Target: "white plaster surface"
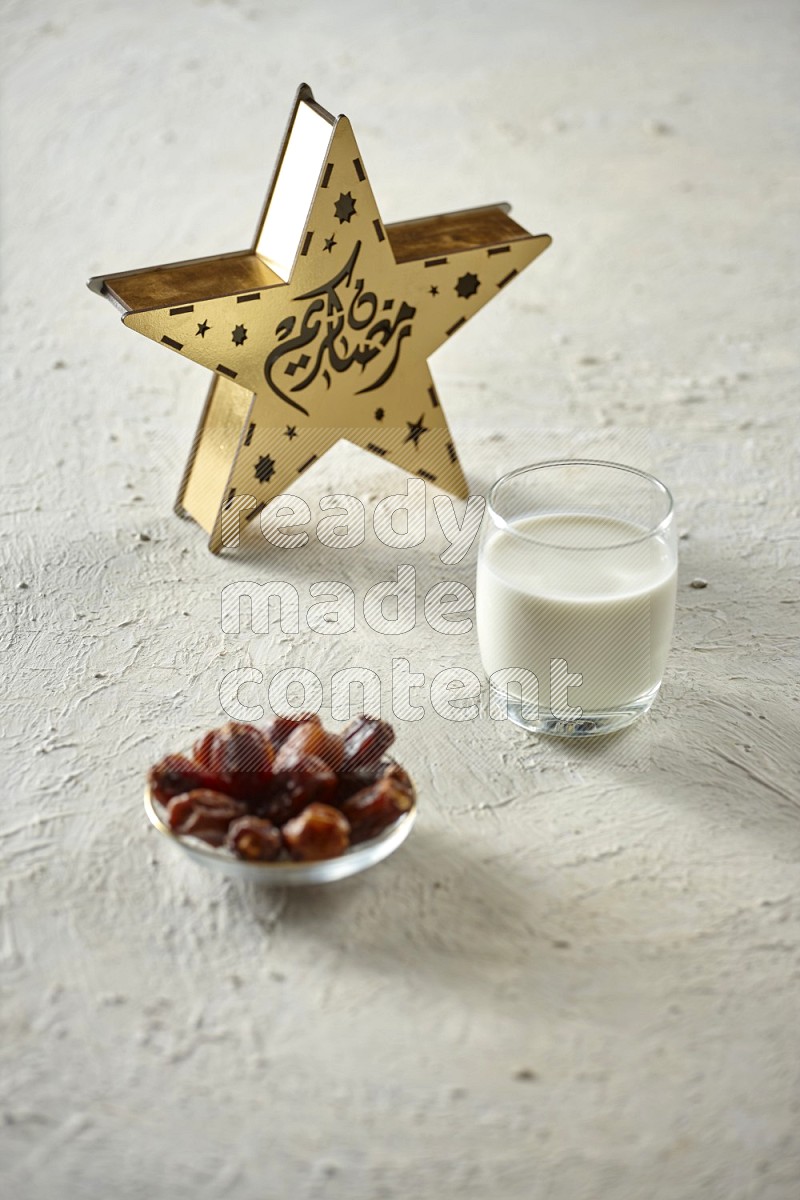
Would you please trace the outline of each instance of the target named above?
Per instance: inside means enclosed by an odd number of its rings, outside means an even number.
[[[798,11],[795,2],[684,2],[306,3],[7,0],[4,5],[2,130],[3,584],[0,1175],[14,1200],[384,1200],[788,1200],[798,1194],[799,775],[798,739]],[[547,746],[487,719],[452,725],[433,714],[399,726],[399,754],[418,779],[419,827],[395,857],[359,879],[310,893],[256,893],[183,862],[146,827],[139,794],[148,763],[222,717],[218,685],[233,667],[307,665],[322,676],[354,662],[388,673],[393,655],[430,679],[446,665],[479,666],[473,634],[448,639],[424,625],[394,640],[359,629],[340,638],[222,634],[218,610],[226,582],[252,579],[349,580],[359,595],[406,560],[416,566],[421,591],[444,578],[473,579],[474,555],[447,569],[435,529],[420,549],[264,551],[255,534],[238,556],[210,557],[202,533],[170,512],[207,383],[202,370],[128,332],[83,282],[90,275],[247,246],[296,85],[305,78],[325,106],[349,114],[386,221],[509,198],[526,228],[553,234],[554,246],[432,360],[435,377],[475,492],[506,468],[536,458],[587,453],[647,465],[675,490],[683,533],[676,635],[662,694],[648,722],[608,744]],[[310,506],[328,491],[355,491],[368,505],[403,486],[403,476],[363,453],[340,449],[303,480]],[[263,702],[267,690],[250,684],[241,697]]]

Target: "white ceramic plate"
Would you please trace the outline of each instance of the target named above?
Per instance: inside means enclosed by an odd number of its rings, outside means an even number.
[[[224,875],[254,883],[279,887],[316,885],[337,881],[359,873],[378,863],[390,855],[406,840],[412,829],[416,816],[416,800],[409,811],[401,815],[396,822],[377,837],[359,844],[338,857],[309,863],[288,861],[268,862],[248,862],[237,858],[230,852],[222,848],[215,848],[195,837],[178,835],[171,830],[163,818],[165,814],[147,786],[145,790],[144,805],[147,816],[154,828],[180,851],[202,866],[215,870]]]

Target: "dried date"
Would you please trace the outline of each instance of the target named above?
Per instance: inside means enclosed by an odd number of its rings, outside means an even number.
[[[247,814],[246,804],[228,795],[207,789],[197,789],[186,794],[173,797],[167,807],[167,818],[171,831],[181,835],[191,835],[215,845],[222,845],[231,822]]]
[[[271,780],[274,751],[271,743],[263,731],[252,725],[231,722],[221,727],[211,731],[197,741],[193,751],[195,759],[209,776],[217,789],[245,800],[256,797],[268,788]]]
[[[171,754],[152,767],[148,775],[148,782],[153,798],[165,807],[172,797],[198,789],[208,788],[213,780],[196,764],[183,755]]]
[[[378,763],[395,740],[394,731],[388,723],[379,719],[362,715],[354,719],[343,731],[344,752],[341,770],[345,773],[353,773]]]
[[[270,820],[248,815],[235,820],[230,826],[227,833],[226,845],[237,857],[250,861],[273,861],[279,857],[283,847],[280,831]]]
[[[354,845],[377,836],[397,820],[402,815],[410,810],[414,803],[413,794],[393,778],[386,774],[376,784],[353,795],[343,804],[341,810],[351,826],[350,843]]]
[[[324,730],[321,725],[305,722],[289,734],[276,756],[274,769],[276,774],[294,769],[304,758],[312,756],[323,761],[334,772],[340,768],[344,755],[344,744],[341,736]]]
[[[283,840],[292,858],[299,861],[317,861],[339,856],[348,848],[350,828],[348,821],[339,809],[320,803],[312,803],[283,827]]]
[[[399,763],[393,762],[384,768],[381,778],[392,782],[394,786],[406,792],[413,800],[415,795],[415,790],[410,777],[404,768]]]
[[[264,731],[265,735],[271,743],[273,750],[277,752],[292,732],[302,725],[309,724],[319,726],[321,723],[318,714],[300,714],[295,717],[275,716],[268,723]]]
[[[326,763],[312,755],[304,757],[300,751],[288,754],[281,760],[282,750],[276,760],[276,770],[274,774],[272,792],[259,804],[259,812],[280,826],[296,815],[309,804],[314,802],[327,803],[334,797],[337,785],[337,776]]]
[[[355,794],[376,784],[382,779],[390,779],[398,787],[414,798],[414,787],[408,774],[399,764],[382,762],[363,767],[350,774],[339,773],[336,794],[334,800],[336,806],[342,808],[347,800]]]
[[[331,802],[337,807],[341,807],[350,796],[376,783],[382,772],[385,764],[376,764],[368,768],[363,768],[351,773],[340,772],[337,778],[337,786],[335,794]]]

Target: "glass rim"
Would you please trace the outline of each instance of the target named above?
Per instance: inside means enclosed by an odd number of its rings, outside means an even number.
[[[629,465],[611,461],[578,458],[546,460],[519,467],[501,476],[490,486],[485,509],[494,523],[515,537],[533,544],[550,548],[583,552],[592,551],[604,552],[638,544],[656,537],[667,528],[674,515],[674,500],[671,492],[663,482],[650,473]],[[667,503],[666,513],[657,524],[640,536],[617,543],[601,546],[568,545],[554,542],[546,542],[528,533],[521,531],[498,512],[496,505],[496,492],[503,486],[519,476],[548,467],[564,467],[575,466],[609,468],[635,475],[655,486]]]

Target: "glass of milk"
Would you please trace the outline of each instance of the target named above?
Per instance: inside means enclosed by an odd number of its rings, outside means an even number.
[[[676,591],[677,547],[672,496],[655,477],[632,467],[602,461],[568,460],[539,463],[515,470],[496,481],[489,494],[478,556],[476,608],[478,638],[483,665],[489,678],[492,716],[509,718],[530,731],[565,736],[586,736],[615,731],[633,722],[650,708],[660,687],[672,632]]]

